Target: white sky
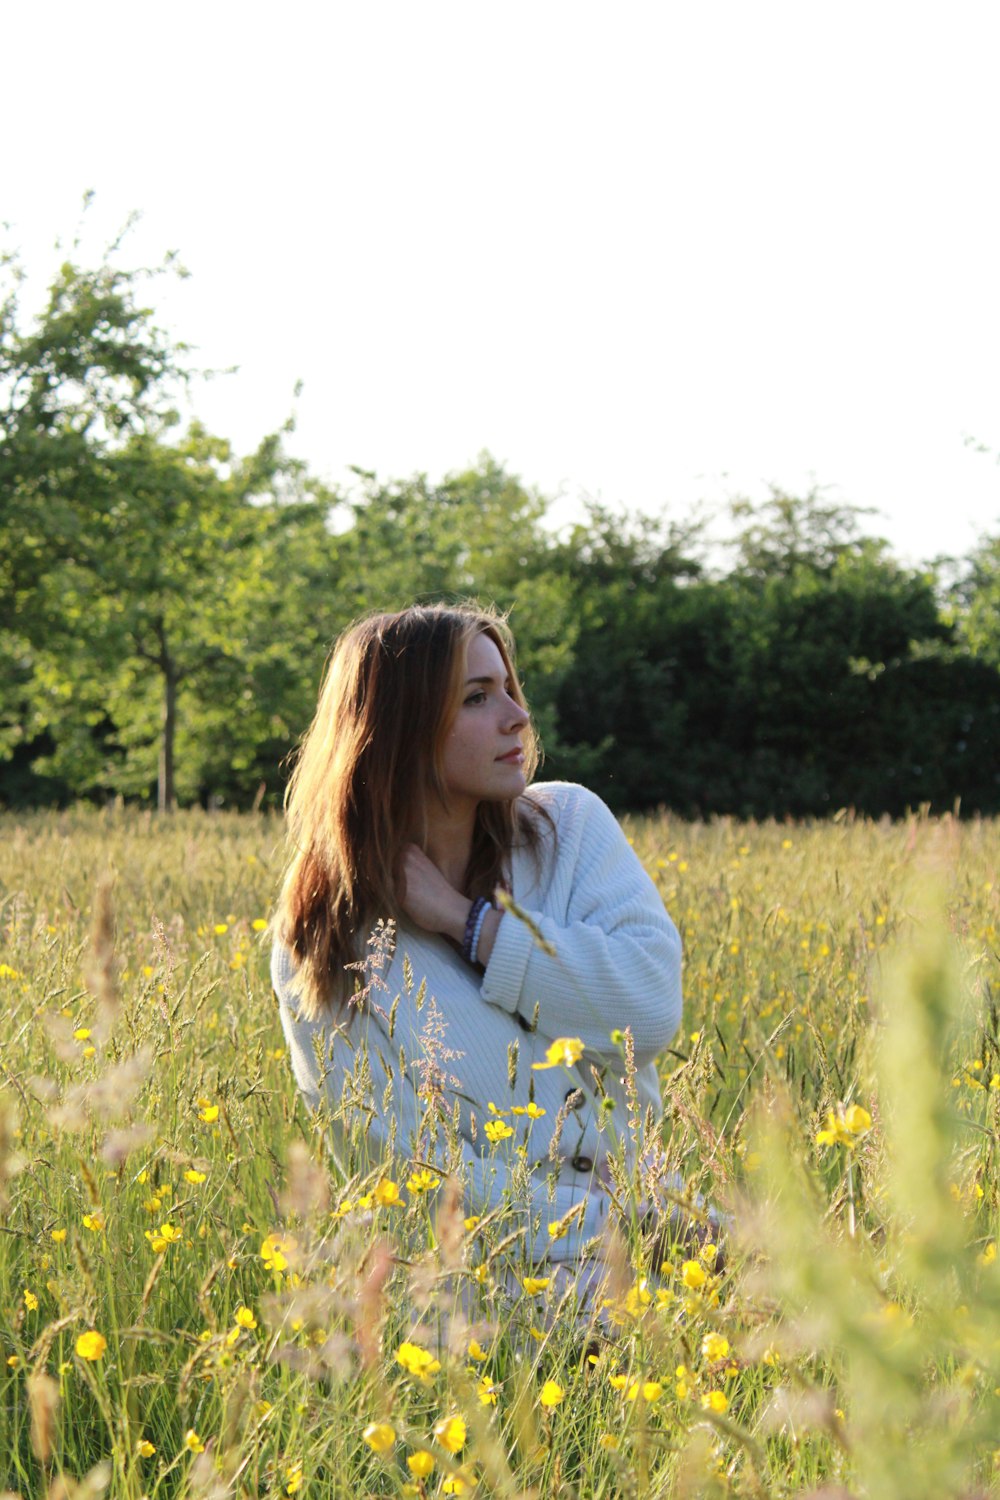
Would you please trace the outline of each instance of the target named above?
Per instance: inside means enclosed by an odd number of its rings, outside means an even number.
[[[996,197],[1000,112],[1000,5],[797,0],[694,4],[579,0],[361,0],[308,3],[55,1],[3,8],[5,147],[0,176],[0,213],[33,269],[50,271],[54,238],[71,235],[83,190],[96,189],[87,242],[108,238],[133,207],[145,215],[129,254],[139,264],[177,247],[193,278],[157,300],[164,320],[211,365],[240,368],[198,391],[196,412],[244,449],[285,420],[297,378],[305,381],[292,448],[329,481],[345,484],[352,462],[389,477],[462,468],[486,447],[527,483],[564,497],[557,514],[569,517],[580,494],[683,516],[701,499],[824,486],[830,499],[881,509],[873,524],[907,562],[970,548],[984,531],[1000,532],[1000,467],[963,445],[963,434],[1000,446],[1000,225]]]

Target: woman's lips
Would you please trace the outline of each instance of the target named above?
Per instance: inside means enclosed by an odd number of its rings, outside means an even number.
[[[514,763],[518,764],[522,762],[524,757],[524,752],[519,746],[508,753],[497,758],[500,762]]]

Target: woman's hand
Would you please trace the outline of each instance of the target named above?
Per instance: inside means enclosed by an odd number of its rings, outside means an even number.
[[[461,943],[470,906],[470,900],[451,885],[427,855],[416,844],[409,844],[404,848],[401,864],[401,888],[399,892],[400,903],[407,916],[418,926],[428,931],[442,933]]]

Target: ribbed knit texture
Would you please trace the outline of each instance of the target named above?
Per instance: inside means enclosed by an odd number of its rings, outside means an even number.
[[[540,860],[524,848],[514,849],[510,893],[556,954],[545,953],[527,924],[508,912],[501,920],[485,974],[467,964],[444,938],[404,924],[398,932],[395,953],[363,1013],[354,1007],[335,1019],[311,1023],[299,1018],[290,988],[295,962],[280,943],[272,951],[272,976],[297,1083],[312,1108],[325,1096],[336,1152],[342,1099],[366,1097],[372,1115],[367,1136],[373,1161],[391,1140],[396,1152],[467,1172],[467,1212],[487,1212],[510,1190],[533,1261],[576,1259],[584,1242],[601,1231],[608,1199],[592,1190],[598,1166],[626,1119],[622,1059],[609,1034],[630,1027],[634,1041],[640,1106],[662,1112],[655,1060],[673,1038],[681,1018],[681,944],[675,926],[613,815],[598,797],[573,783],[540,783],[525,795],[549,811],[557,833],[545,832]],[[457,1107],[462,1163],[449,1161],[444,1141],[427,1128],[426,1098],[418,1093],[432,1084],[449,1115]],[[576,1067],[532,1071],[556,1037],[580,1037],[586,1050]],[[586,1210],[568,1235],[552,1243],[546,1227],[583,1200]],[[567,1114],[554,1163],[548,1152],[560,1111],[575,1088],[585,1100]],[[482,1127],[500,1116],[517,1131],[515,1137],[491,1146]],[[599,1110],[604,1127],[598,1130],[598,1096],[592,1066],[616,1108]],[[531,1100],[546,1113],[537,1119],[506,1112]],[[519,1181],[520,1168],[511,1148],[525,1143],[529,1181]],[[363,1045],[367,1043],[368,1077],[351,1081]],[[516,1046],[516,1082],[509,1087],[509,1050]],[[388,1016],[395,1005],[392,1040]]]

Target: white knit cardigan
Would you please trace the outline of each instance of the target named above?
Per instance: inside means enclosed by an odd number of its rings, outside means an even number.
[[[280,942],[272,950],[272,977],[297,1084],[311,1107],[327,1104],[335,1153],[341,1141],[346,1100],[367,1110],[369,1158],[375,1162],[391,1143],[394,1153],[455,1170],[454,1147],[428,1137],[425,1088],[436,1077],[441,1102],[456,1121],[467,1190],[466,1211],[487,1212],[504,1198],[525,1232],[527,1254],[532,1261],[576,1259],[584,1242],[600,1231],[609,1201],[600,1186],[599,1164],[626,1125],[623,1058],[610,1033],[632,1029],[640,1108],[663,1111],[655,1062],[677,1031],[681,1016],[681,944],[677,930],[614,816],[600,799],[579,785],[555,782],[531,785],[525,797],[548,811],[555,829],[545,830],[539,854],[515,847],[510,873],[511,896],[555,953],[545,951],[528,924],[509,912],[502,917],[485,973],[465,962],[448,940],[407,924],[400,926],[391,962],[365,1005],[314,1023],[299,1017],[293,991],[294,959]],[[580,1038],[585,1050],[576,1066],[536,1069],[554,1038]],[[585,1206],[568,1233],[552,1242],[547,1227],[582,1201]],[[516,1134],[494,1145],[483,1126],[502,1118]],[[510,1114],[531,1100],[545,1115]],[[549,1156],[559,1111],[565,1116],[559,1141]],[[565,1100],[578,1089],[584,1101],[566,1113]],[[356,1066],[365,1049],[368,1069]]]

